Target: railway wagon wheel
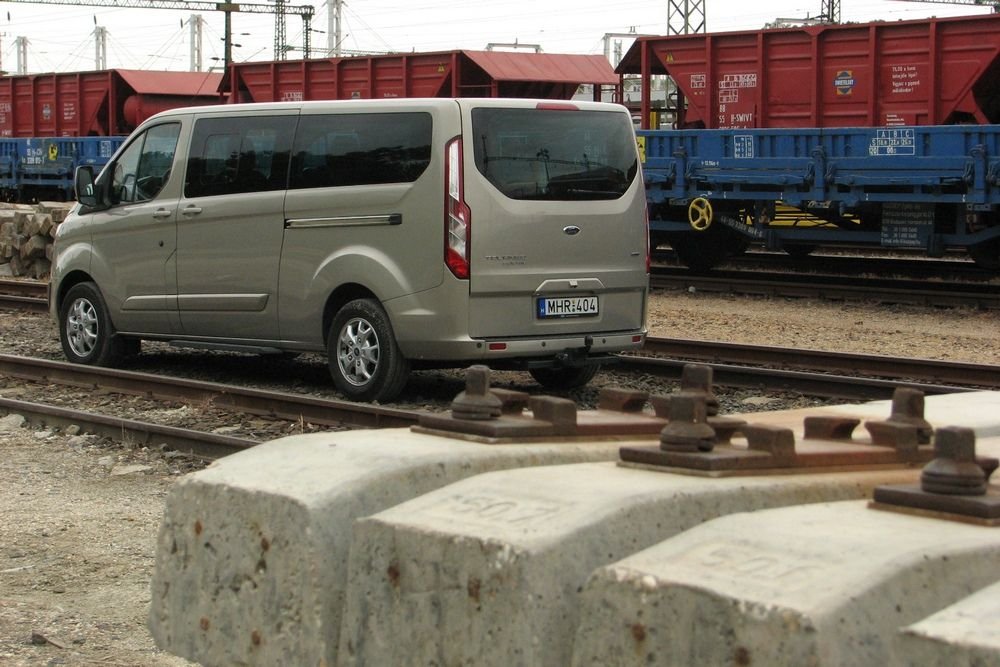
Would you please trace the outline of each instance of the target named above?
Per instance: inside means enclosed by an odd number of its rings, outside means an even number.
[[[973,245],[968,247],[968,253],[978,267],[993,271],[1000,271],[1000,238],[996,238]]]

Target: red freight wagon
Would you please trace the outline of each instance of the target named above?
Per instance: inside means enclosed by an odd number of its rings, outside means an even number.
[[[127,135],[142,121],[160,111],[181,106],[217,103],[221,101],[218,90],[222,75],[213,73],[145,71],[115,69],[100,71],[7,76],[0,78],[0,136],[9,137],[108,136]]]
[[[1000,14],[969,17],[822,26],[758,31],[638,38],[616,70],[621,74],[642,74],[642,119],[646,128],[650,118],[650,75],[670,75],[687,105],[679,104],[677,128],[783,128],[1000,123]]]
[[[534,97],[550,99],[570,99],[581,84],[594,84],[596,100],[602,86],[613,87],[619,80],[603,56],[460,50],[456,51],[288,61],[233,63],[225,77],[221,89],[231,102],[264,102],[298,100],[364,99],[406,97]]]

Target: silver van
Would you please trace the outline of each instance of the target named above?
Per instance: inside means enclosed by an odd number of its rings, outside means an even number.
[[[396,99],[232,105],[171,110],[142,123],[96,178],[88,166],[76,173],[78,204],[56,234],[49,309],[58,322],[64,354],[73,362],[109,366],[138,351],[142,338],[195,347],[266,354],[326,351],[336,388],[353,400],[389,400],[400,393],[411,369],[483,363],[494,368],[524,369],[549,389],[584,385],[613,353],[639,348],[644,340],[649,264],[643,185],[630,116],[623,107],[608,104],[505,99]]]

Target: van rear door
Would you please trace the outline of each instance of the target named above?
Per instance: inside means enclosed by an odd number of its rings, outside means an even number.
[[[604,104],[482,100],[465,110],[464,163],[464,198],[470,220],[470,334],[482,338],[636,331],[643,327],[646,289],[648,285],[645,199],[631,119],[623,107]]]

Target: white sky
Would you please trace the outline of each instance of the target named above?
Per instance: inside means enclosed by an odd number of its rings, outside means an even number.
[[[603,53],[603,35],[630,31],[665,35],[668,0],[413,0],[350,0],[343,8],[343,49],[368,52],[483,49],[490,43],[538,44],[548,53]],[[0,10],[0,69],[16,71],[15,38],[28,38],[28,72],[93,70],[95,65],[94,25],[108,29],[107,65],[112,68],[188,70],[190,62],[189,11],[50,5],[6,2]],[[819,15],[822,1],[782,0],[764,3],[729,0],[706,0],[708,31],[713,32],[759,28],[776,18],[794,18]],[[989,8],[891,0],[841,0],[841,21],[861,22],[989,13]],[[262,14],[233,14],[234,61],[273,60],[274,16]],[[224,18],[221,12],[200,12],[204,20],[203,68],[222,64]],[[314,49],[327,47],[327,7],[316,3],[312,39]],[[302,21],[297,15],[286,16],[287,42],[297,48],[302,46]],[[313,4],[307,0],[285,0],[289,6]],[[301,57],[301,51],[293,51],[289,57]],[[631,41],[626,39],[622,46],[626,51]],[[246,0],[261,4],[267,0]]]

